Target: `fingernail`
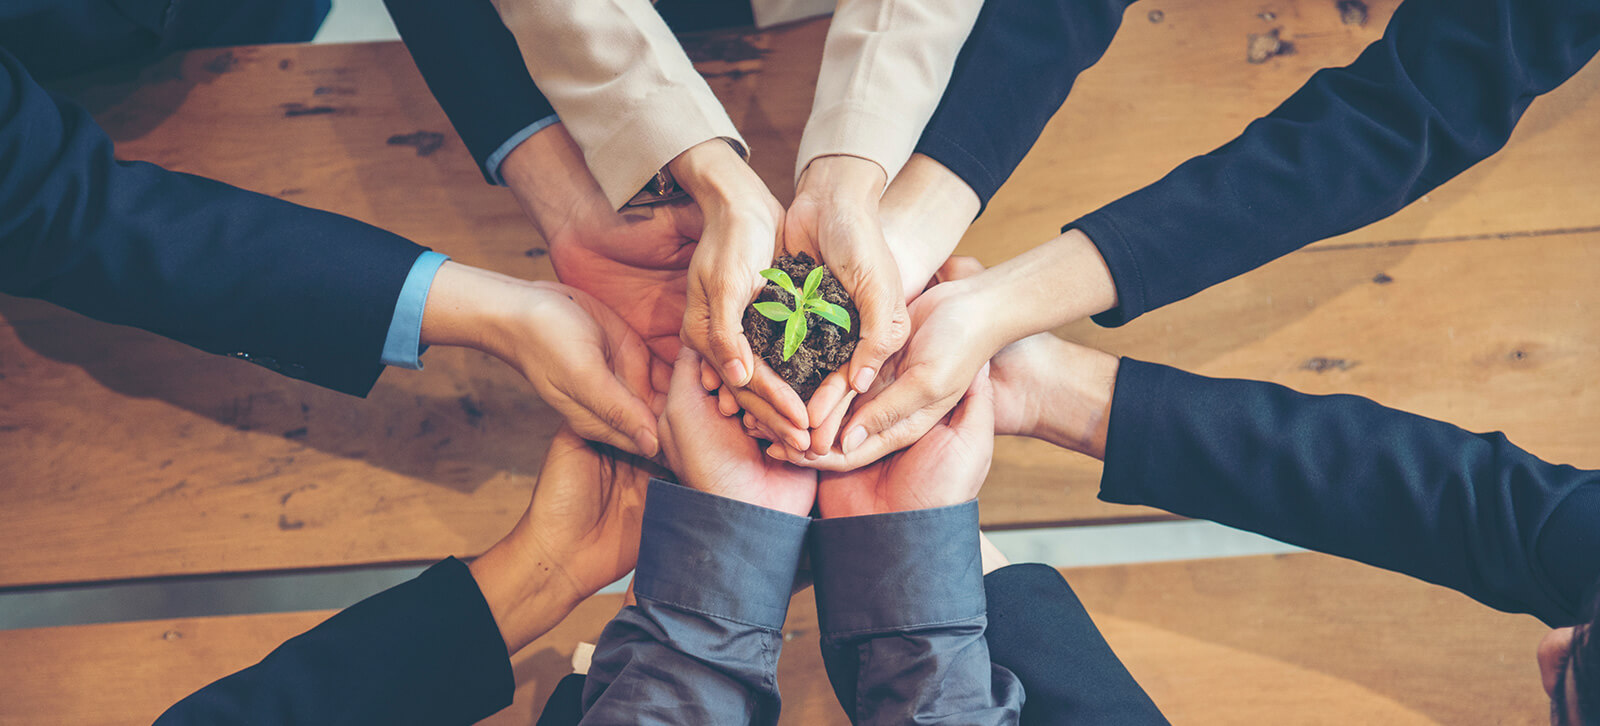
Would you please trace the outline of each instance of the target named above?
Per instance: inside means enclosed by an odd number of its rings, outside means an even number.
[[[856,426],[849,431],[843,440],[841,446],[844,453],[850,453],[865,441],[868,435],[864,427]]]
[[[787,460],[782,446],[776,443],[771,445],[766,449],[765,453],[771,458],[782,460]]]
[[[647,457],[655,456],[659,451],[659,442],[657,437],[653,434],[645,433],[640,436],[637,443],[639,444],[642,454]]]
[[[871,368],[863,368],[854,376],[853,386],[857,393],[866,393],[875,376],[875,370]]]
[[[728,382],[733,385],[738,386],[744,385],[746,381],[747,373],[745,366],[741,360],[733,360],[725,366],[726,373],[729,377]]]
[[[809,442],[803,439],[797,434],[791,433],[788,438],[790,447],[798,451],[808,448]]]

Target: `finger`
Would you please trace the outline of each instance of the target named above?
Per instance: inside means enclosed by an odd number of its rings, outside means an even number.
[[[755,418],[760,425],[764,427],[769,435],[768,440],[782,442],[796,449],[803,450],[809,446],[810,434],[805,428],[799,427],[775,409],[769,401],[750,389],[732,389],[732,394],[740,407]]]
[[[888,452],[903,448],[921,437],[958,402],[962,390],[947,394],[941,392],[944,387],[928,380],[927,368],[918,367],[896,380],[860,406],[845,425],[839,449],[849,455],[859,448],[867,447]]]
[[[849,390],[839,404],[811,433],[812,440],[808,458],[814,458],[827,454],[834,446],[837,440],[837,436],[849,411],[850,404],[857,398],[857,394]]]
[[[575,404],[587,413],[587,417],[568,417],[580,435],[647,457],[653,456],[660,450],[655,416],[646,402],[629,391],[622,381],[613,376],[596,376],[591,383],[568,393]]]
[[[974,276],[982,272],[986,269],[977,259],[969,256],[950,256],[936,273],[935,279],[940,282],[945,282],[962,279]]]
[[[805,403],[794,389],[775,372],[765,361],[761,361],[748,386],[749,391],[767,402],[768,408],[787,420],[789,424],[786,428],[804,430],[809,428],[809,419]],[[774,426],[780,425],[763,415],[763,420]]]
[[[714,367],[707,362],[703,360],[700,362],[701,380],[701,385],[708,391],[714,391],[722,385],[722,381],[720,376]]]
[[[735,389],[727,385],[718,388],[716,394],[718,405],[718,411],[725,417],[733,416],[739,412],[740,406],[735,398],[733,393]]]
[[[837,370],[828,375],[817,388],[806,406],[808,426],[814,430],[818,428],[818,424],[827,420],[842,404],[847,394],[853,392],[847,377],[847,370]],[[832,446],[831,438],[825,446]],[[814,439],[813,446],[817,445]]]
[[[951,414],[949,426],[960,435],[974,441],[986,438],[992,440],[994,424],[994,396],[993,385],[989,376],[990,366],[986,363],[976,376]]]
[[[708,301],[710,316],[707,343],[710,350],[710,356],[725,382],[736,387],[747,386],[755,370],[754,355],[744,334],[742,323],[743,312],[752,297],[750,285],[735,285],[730,281],[714,286],[712,296]]]
[[[663,413],[668,392],[670,388],[672,373],[672,367],[661,359],[652,357],[651,364],[651,383],[653,391],[650,407],[657,417]]]
[[[860,339],[848,365],[850,386],[858,393],[865,393],[886,360],[903,347],[909,335],[909,317],[897,279],[883,275],[870,275],[863,285],[857,285],[854,297],[861,323]]]

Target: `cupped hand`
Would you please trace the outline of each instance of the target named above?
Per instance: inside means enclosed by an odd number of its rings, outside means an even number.
[[[807,405],[807,425],[813,429],[842,403],[850,392],[866,392],[888,358],[905,345],[909,328],[899,265],[885,240],[879,220],[879,199],[884,187],[884,170],[874,162],[853,156],[830,156],[814,159],[801,176],[795,198],[784,218],[783,247],[789,255],[804,251],[824,263],[849,293],[857,309],[861,324],[860,339],[848,364],[823,380]]]
[[[993,387],[986,372],[980,372],[965,392],[957,406],[925,435],[909,447],[868,466],[848,472],[823,474],[818,485],[818,507],[823,517],[843,517],[943,507],[968,501],[976,496],[988,473],[993,456],[995,415]]]
[[[764,456],[757,441],[747,435],[738,420],[724,416],[717,410],[715,394],[706,391],[700,383],[700,357],[686,345],[681,351],[673,372],[664,415],[660,425],[663,454],[682,485],[701,491],[800,516],[807,515],[816,499],[817,473]]]
[[[502,177],[546,243],[558,280],[588,293],[612,309],[637,332],[667,368],[675,360],[686,297],[689,264],[705,224],[699,207],[690,198],[648,206],[613,209],[588,169],[581,151],[559,122],[535,134],[509,154],[501,166]]]

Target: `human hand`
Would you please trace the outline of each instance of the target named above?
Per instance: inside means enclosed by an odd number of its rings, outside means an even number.
[[[683,485],[705,492],[788,513],[803,516],[809,513],[817,493],[817,474],[762,455],[759,442],[746,435],[738,420],[725,417],[717,410],[715,395],[704,390],[699,381],[700,358],[690,347],[684,346],[674,367],[664,415],[660,424],[662,447],[666,460]]]
[[[699,206],[689,199],[614,211],[591,174],[579,148],[560,122],[536,133],[510,153],[500,167],[503,178],[548,246],[558,280],[589,293],[613,310],[642,337],[656,357],[669,366],[676,358],[685,307],[689,264],[704,225]]]
[[[824,379],[806,406],[807,425],[813,428],[839,406],[850,392],[865,393],[887,359],[905,344],[909,328],[898,264],[887,245],[878,217],[885,179],[883,169],[872,161],[856,157],[839,155],[818,158],[810,163],[800,177],[795,198],[784,218],[783,245],[787,254],[806,252],[826,265],[852,298],[860,317],[860,339],[848,364]]]
[[[805,403],[770,367],[755,357],[742,327],[743,312],[765,283],[758,273],[772,264],[784,211],[751,168],[721,139],[712,139],[682,153],[669,167],[680,185],[699,203],[706,219],[701,242],[690,263],[686,308],[680,338],[684,344],[696,350],[705,362],[704,388],[732,387],[722,395],[723,414],[732,415],[737,409],[732,396],[736,389],[749,402],[747,408],[790,443],[802,447],[809,444]]]
[[[642,339],[612,311],[586,293],[559,283],[526,281],[448,261],[439,270],[429,291],[423,318],[421,342],[425,345],[456,345],[477,349],[501,359],[524,375],[544,401],[566,418],[577,434],[642,456],[653,456],[660,450],[653,405],[658,406],[651,377],[665,382],[667,365],[653,360]]]
[[[471,568],[512,654],[554,626],[578,603],[632,570],[636,564],[647,483],[653,467],[643,460],[606,452],[577,436],[569,427],[562,427],[553,438],[527,510],[509,534],[472,563]]]
[[[818,488],[818,508],[824,518],[855,516],[944,507],[968,501],[976,496],[986,477],[992,460],[994,441],[994,391],[986,372],[980,372],[972,381],[954,410],[935,424],[931,430],[908,448],[862,468],[844,473],[822,475]]]
[[[879,212],[884,238],[897,264],[904,297],[908,304],[922,293],[954,251],[979,212],[981,204],[977,195],[963,179],[931,157],[916,152],[889,184],[879,203]]]

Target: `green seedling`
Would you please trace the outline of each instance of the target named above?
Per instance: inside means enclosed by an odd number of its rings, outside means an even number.
[[[784,342],[782,357],[784,361],[789,360],[798,349],[808,334],[807,313],[813,314],[850,332],[851,327],[849,314],[844,308],[824,300],[818,292],[824,268],[820,264],[808,273],[802,289],[797,289],[790,277],[783,271],[773,267],[758,273],[792,295],[796,304],[793,310],[778,302],[758,302],[753,305],[757,312],[771,320],[785,323]]]

